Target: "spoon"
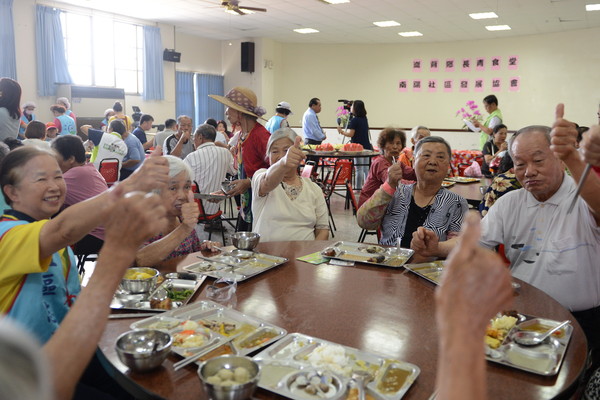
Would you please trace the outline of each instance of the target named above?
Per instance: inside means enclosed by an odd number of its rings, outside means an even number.
[[[369,372],[361,370],[352,371],[351,377],[355,380],[357,384],[358,394],[358,400],[365,400],[365,385],[373,380],[373,376]]]
[[[551,329],[544,333],[540,333],[532,331],[517,331],[512,335],[512,339],[519,344],[526,346],[535,346],[540,344],[553,333],[557,331],[572,321],[566,320],[555,327]]]

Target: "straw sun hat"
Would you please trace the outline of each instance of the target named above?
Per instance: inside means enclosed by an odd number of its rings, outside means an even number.
[[[262,106],[257,106],[257,98],[254,92],[248,88],[242,87],[234,87],[225,96],[215,95],[210,95],[208,96],[231,108],[251,116],[259,118],[267,112]]]

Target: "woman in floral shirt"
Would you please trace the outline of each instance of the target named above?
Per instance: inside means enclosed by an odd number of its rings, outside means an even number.
[[[479,209],[482,217],[486,215],[490,207],[502,196],[510,191],[518,189],[522,187],[513,171],[513,162],[507,151],[500,164],[499,171],[502,172],[495,176],[491,184],[487,189],[479,206]]]

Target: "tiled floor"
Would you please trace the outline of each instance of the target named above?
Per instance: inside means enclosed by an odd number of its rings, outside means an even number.
[[[348,209],[344,209],[345,201],[344,197],[334,194],[331,199],[331,206],[334,219],[337,228],[334,232],[334,236],[331,240],[343,240],[356,242],[360,234],[361,230],[356,221],[356,217],[353,215],[352,208]],[[86,284],[94,269],[95,262],[87,262],[85,266],[85,275],[82,284]],[[204,226],[200,223],[196,229],[200,240],[208,240],[209,233],[204,231]],[[232,245],[229,236],[235,231],[229,224],[224,223],[226,230],[225,235],[226,241],[226,245]],[[222,241],[220,232],[213,232],[210,240],[217,241]],[[375,236],[367,236],[365,242],[376,242]],[[358,196],[358,192],[355,194]]]

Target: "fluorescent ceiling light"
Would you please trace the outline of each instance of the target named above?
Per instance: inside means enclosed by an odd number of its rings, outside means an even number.
[[[396,21],[381,21],[377,22],[373,22],[373,24],[379,27],[387,27],[400,26],[401,24]]]
[[[242,15],[231,9],[225,9],[225,12],[234,15]],[[255,13],[255,12],[251,10],[241,9],[240,11],[244,14],[251,14]]]
[[[485,28],[490,31],[496,31],[507,30],[511,30],[510,26],[506,25],[494,25],[492,26],[486,26]]]
[[[468,15],[473,19],[477,19],[475,20],[481,19],[485,19],[498,18],[498,15],[493,12],[485,12],[481,13],[472,13]]]
[[[600,4],[587,4],[586,7],[586,11],[599,11],[600,9]]]
[[[351,1],[349,0],[322,0],[325,2],[331,4],[337,4],[348,3]]]
[[[423,36],[423,34],[417,31],[412,31],[410,32],[403,32],[397,33],[401,36],[406,37],[414,37]]]
[[[302,34],[317,33],[319,32],[319,31],[315,29],[311,28],[301,28],[299,29],[294,29],[294,33],[295,32]]]

